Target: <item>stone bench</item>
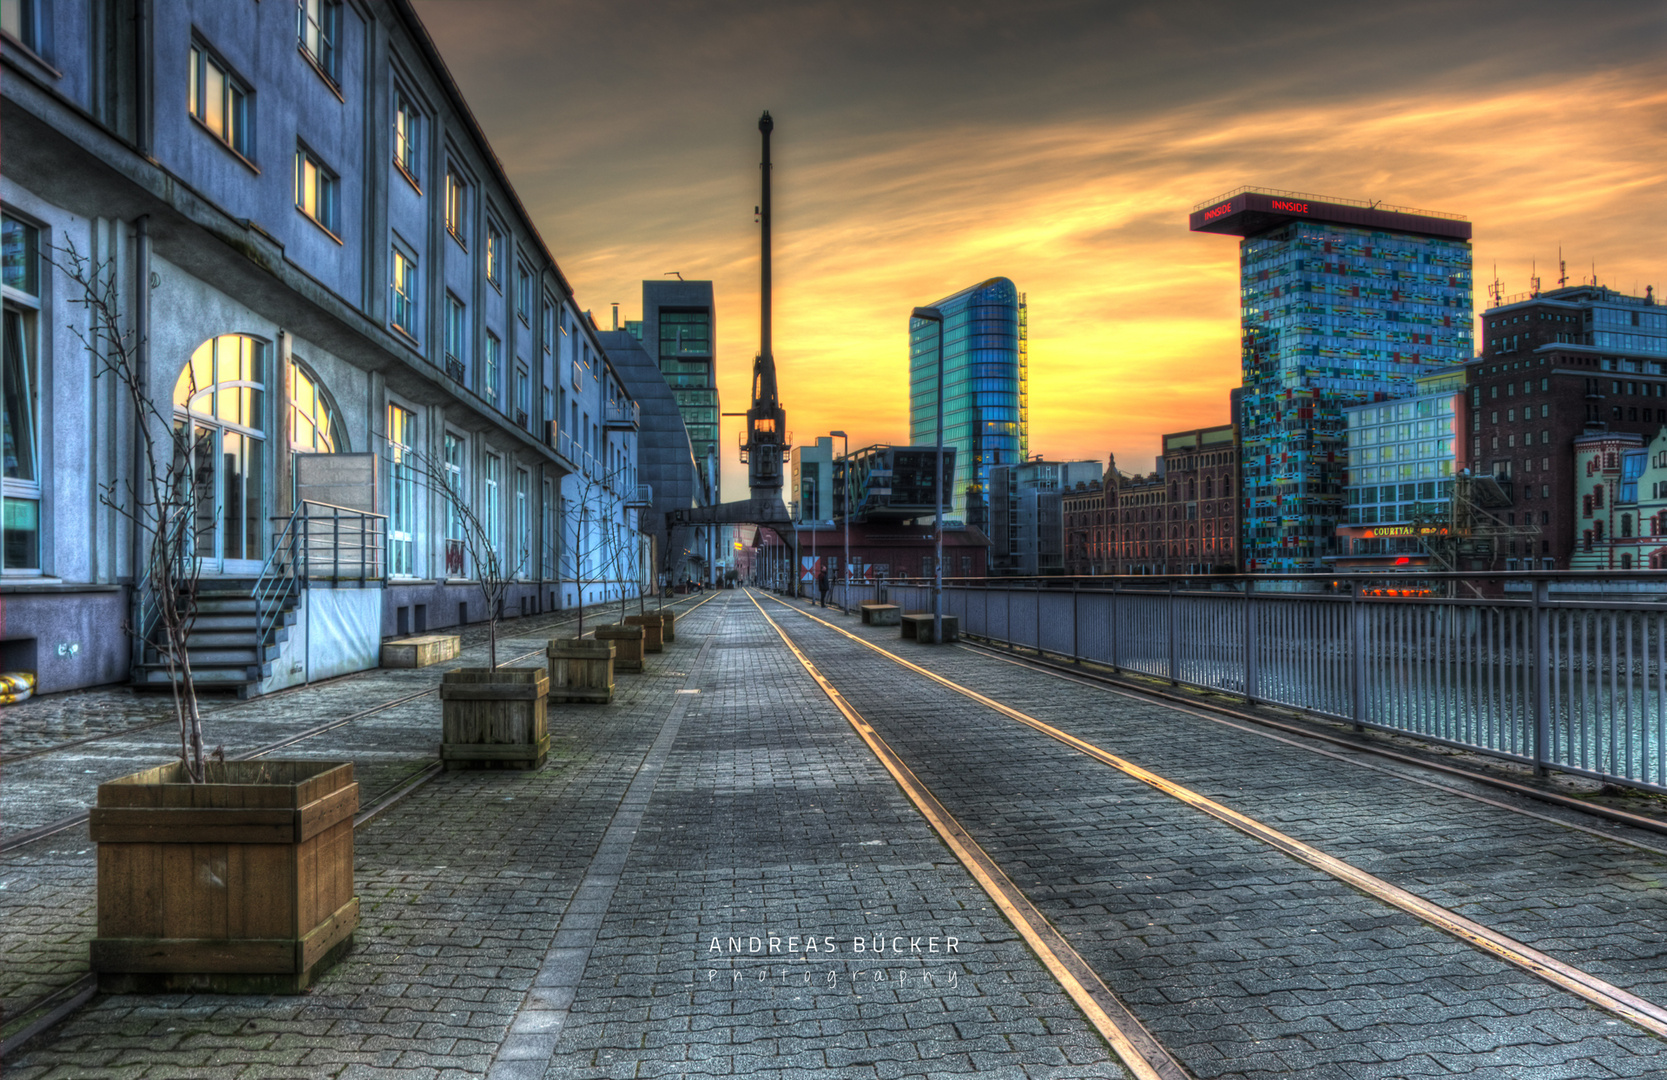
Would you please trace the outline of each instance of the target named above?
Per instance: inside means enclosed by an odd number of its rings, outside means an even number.
[[[897,605],[867,602],[860,605],[861,620],[864,624],[880,626],[900,625],[901,608]]]
[[[380,663],[383,668],[417,668],[457,658],[460,650],[460,635],[430,634],[385,641],[381,647]]]
[[[932,613],[909,613],[901,615],[901,638],[912,639],[922,643],[933,643],[934,619]],[[951,615],[943,615],[942,620],[944,643],[954,642],[958,640],[958,618]]]

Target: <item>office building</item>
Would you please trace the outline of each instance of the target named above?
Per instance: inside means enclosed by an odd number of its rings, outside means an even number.
[[[1062,495],[1080,482],[1100,481],[1103,470],[1097,461],[1049,462],[1039,458],[1028,462],[993,467],[990,475],[991,575],[1035,576],[1065,573]]]
[[[834,514],[841,519],[846,515],[846,469],[850,469],[849,490],[853,520],[861,521],[930,519],[935,514],[938,491],[933,479],[939,455],[935,446],[874,445],[856,450],[834,462]],[[943,492],[946,499],[955,473],[956,449],[952,445],[943,448]]]
[[[1432,538],[1450,535],[1455,478],[1468,467],[1463,436],[1467,413],[1466,374],[1463,368],[1418,379],[1413,396],[1345,408],[1347,463],[1345,494],[1346,520],[1338,528],[1340,543],[1335,562],[1340,567],[1415,566],[1430,564]]]
[[[1355,403],[1410,395],[1414,379],[1432,373],[1432,366],[1461,364],[1472,356],[1470,222],[1452,215],[1245,187],[1197,206],[1190,218],[1192,230],[1240,236],[1242,394],[1238,414],[1244,506],[1242,554],[1247,571],[1315,571],[1337,548],[1336,526],[1344,521],[1344,408]]]
[[[512,580],[504,604],[507,616],[634,590],[635,510],[627,507],[636,452],[631,403],[409,0],[305,6],[191,1],[143,5],[144,22],[116,17],[133,6],[25,2],[28,40],[0,49],[6,138],[0,185],[4,205],[5,413],[3,670],[36,670],[41,692],[159,676],[156,658],[127,628],[147,630],[149,545],[99,493],[148,486],[129,404],[69,327],[94,332],[65,258],[70,245],[108,270],[120,322],[150,379],[150,405],[189,432],[201,594],[249,598],[259,577],[280,596],[238,640],[192,656],[198,683],[252,694],[377,664],[379,638],[479,621],[487,614],[477,579],[489,549]],[[575,561],[561,492],[587,484],[591,548]],[[280,559],[272,534],[298,528],[308,536],[308,560]],[[467,506],[485,531],[474,545],[458,509]]]
[[[944,421],[943,444],[957,448],[957,469],[946,516],[983,529],[987,528],[990,473],[995,466],[1020,463],[1028,458],[1028,384],[1026,306],[1024,297],[1007,278],[992,278],[931,304],[942,313]],[[911,319],[909,331],[910,379],[909,391],[910,443],[929,446],[937,444],[937,377],[939,326],[931,321]]]
[[[642,318],[636,326],[645,350],[655,358],[682,411],[692,450],[707,489],[702,494],[702,506],[722,503],[719,469],[720,404],[716,378],[715,300],[711,281],[643,281]]]
[[[1501,566],[1464,568],[1569,569],[1584,532],[1583,500],[1593,492],[1576,467],[1575,442],[1588,434],[1628,433],[1650,441],[1667,421],[1667,315],[1650,290],[1641,298],[1590,283],[1504,298],[1483,314],[1481,354],[1468,366],[1469,395],[1467,460],[1473,472],[1493,477],[1506,499],[1497,514],[1520,527],[1530,520],[1538,531],[1527,551],[1528,538],[1501,554]]]
[[[802,522],[830,521],[836,514],[836,496],[835,465],[832,436],[820,436],[811,445],[795,445],[790,450],[790,488],[788,494],[789,508],[795,520]]]

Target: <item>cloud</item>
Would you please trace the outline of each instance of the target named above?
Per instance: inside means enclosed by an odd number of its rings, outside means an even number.
[[[1533,259],[1549,285],[1559,243],[1571,263],[1621,289],[1667,283],[1663,151],[1667,98],[1654,63],[1640,63],[1661,24],[1640,5],[1597,5],[1574,26],[1552,5],[1475,6],[1459,21],[1448,4],[1362,9],[1343,20],[1320,6],[1281,6],[1278,32],[1257,24],[1270,9],[1189,5],[1055,6],[1044,19],[997,20],[993,6],[962,6],[936,37],[882,13],[916,6],[679,4],[645,23],[637,6],[565,5],[545,29],[543,10],[486,5],[467,33],[437,34],[517,186],[582,299],[599,310],[616,299],[633,318],[643,280],[670,270],[716,282],[723,407],[744,409],[757,337],[757,104],[776,100],[776,350],[790,426],[801,443],[839,426],[858,443],[906,440],[907,311],[990,276],[1010,276],[1029,297],[1032,452],[1101,459],[1112,450],[1125,468],[1148,468],[1160,433],[1227,421],[1227,391],[1238,382],[1237,246],[1228,238],[1188,232],[1191,205],[1244,183],[1462,213],[1474,220],[1477,296],[1498,262],[1507,293],[1525,290]],[[549,95],[527,91],[517,63],[554,34]],[[495,10],[511,53],[492,60],[487,42]],[[456,7],[423,3],[424,18],[462,25]],[[726,462],[726,492],[745,486],[738,463]],[[612,38],[595,20],[631,27]]]

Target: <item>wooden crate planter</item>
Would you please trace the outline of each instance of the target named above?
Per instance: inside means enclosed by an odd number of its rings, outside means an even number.
[[[644,641],[643,648],[645,653],[659,653],[663,651],[663,625],[661,615],[657,614],[629,615],[624,620],[627,625],[641,626],[644,631]]]
[[[415,668],[455,659],[460,651],[460,635],[433,634],[386,641],[381,645],[381,666],[385,668]]]
[[[676,609],[668,608],[661,608],[658,613],[662,621],[662,640],[666,645],[676,641],[674,627],[676,615]]]
[[[589,641],[577,638],[548,640],[546,651],[548,666],[548,700],[559,703],[590,703],[605,704],[612,700],[618,642],[606,640]]]
[[[606,642],[612,645],[615,651],[612,666],[614,672],[625,673],[641,673],[644,665],[643,649],[644,634],[643,627],[625,624],[606,624],[596,628],[595,635],[598,642]],[[552,694],[556,693],[556,676],[552,666]]]
[[[445,673],[440,688],[442,707],[442,742],[439,755],[447,769],[482,768],[537,769],[545,763],[550,743],[547,722],[546,698],[550,688],[549,676],[543,668],[502,668],[459,668]]]
[[[90,966],[102,991],[114,993],[196,991],[247,993],[300,993],[347,952],[360,918],[353,880],[354,827],[359,791],[351,763],[258,760],[207,764],[207,784],[186,783],[183,764],[175,762],[100,785],[88,819],[91,838],[97,845],[97,936],[90,942]]]

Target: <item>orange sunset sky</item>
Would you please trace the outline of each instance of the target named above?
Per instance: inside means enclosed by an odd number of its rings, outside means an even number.
[[[638,318],[642,280],[671,272],[715,282],[722,407],[745,410],[758,335],[758,113],[772,110],[775,199],[775,350],[789,426],[799,444],[841,427],[855,445],[907,440],[907,312],[989,276],[1009,276],[1029,298],[1030,450],[1054,459],[1115,457],[1125,472],[1151,469],[1159,433],[1228,421],[1227,391],[1238,382],[1236,239],[1187,231],[1192,205],[1244,184],[1459,213],[1473,221],[1476,311],[1484,310],[1495,264],[1506,294],[1526,292],[1535,260],[1543,287],[1555,287],[1559,245],[1572,283],[1591,277],[1628,293],[1667,284],[1667,6],[1658,2],[1285,4],[949,3],[416,0],[419,11],[557,261],[604,329],[615,301],[624,320]],[[734,454],[740,419],[725,420],[725,497],[744,497],[745,475]]]

